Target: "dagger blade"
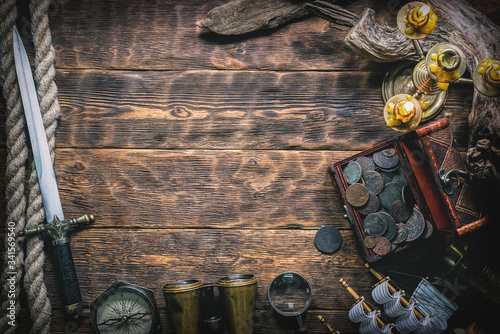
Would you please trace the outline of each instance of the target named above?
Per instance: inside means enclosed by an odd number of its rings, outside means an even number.
[[[64,220],[63,212],[49,149],[34,82],[27,54],[19,34],[14,25],[13,34],[14,57],[20,92],[23,105],[33,154],[43,202],[47,222],[52,222],[55,215],[61,220]]]

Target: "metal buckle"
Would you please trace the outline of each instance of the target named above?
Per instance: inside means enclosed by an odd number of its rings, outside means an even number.
[[[454,189],[453,188],[452,183],[451,176],[455,176],[457,180],[457,186],[460,185],[460,176],[463,176],[468,178],[469,174],[469,173],[461,170],[455,169],[448,172],[446,172],[446,170],[441,169],[438,173],[444,190],[447,195],[451,195],[452,194]]]

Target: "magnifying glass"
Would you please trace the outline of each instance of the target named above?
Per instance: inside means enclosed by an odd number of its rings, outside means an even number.
[[[312,302],[312,290],[310,285],[306,279],[298,273],[292,272],[286,272],[275,277],[268,287],[268,299],[271,305],[276,312],[284,316],[295,316],[299,326],[299,332],[306,332],[307,330],[304,325],[301,316],[301,314],[305,312]]]

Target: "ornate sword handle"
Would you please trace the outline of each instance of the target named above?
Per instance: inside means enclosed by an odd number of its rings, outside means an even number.
[[[68,315],[74,318],[78,317],[79,311],[83,308],[85,304],[82,300],[80,290],[70,246],[68,235],[69,231],[72,226],[77,226],[88,225],[94,222],[94,217],[91,215],[85,215],[76,219],[63,220],[61,221],[56,215],[53,220],[41,227],[34,229],[25,229],[19,233],[19,236],[26,236],[26,237],[44,232],[51,238],[54,251],[56,270],[60,280],[63,304]]]
[[[65,308],[66,313],[73,318],[77,318],[81,310],[85,305],[82,299],[73,259],[72,256],[69,240],[65,242],[53,245],[56,269],[59,277],[61,286],[60,291],[61,291],[63,304]]]
[[[80,217],[75,219],[73,219],[60,221],[60,223],[65,225],[68,224],[68,227],[86,226],[92,224],[95,220],[94,215],[84,215]],[[48,225],[53,223],[48,223],[44,225],[33,229],[25,229],[19,232],[18,236],[23,237],[21,236],[29,237],[33,235],[40,234],[47,231]],[[55,217],[54,220],[55,222]],[[66,233],[67,235],[67,230]]]

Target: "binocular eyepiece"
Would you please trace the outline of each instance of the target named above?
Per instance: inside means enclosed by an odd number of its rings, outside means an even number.
[[[223,333],[223,327],[229,334],[244,334],[253,333],[254,327],[254,320],[255,300],[258,281],[253,274],[223,276],[214,284],[204,284],[198,280],[186,280],[164,284],[163,291],[171,324],[175,334],[194,334],[205,333],[216,334]]]

